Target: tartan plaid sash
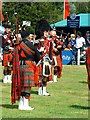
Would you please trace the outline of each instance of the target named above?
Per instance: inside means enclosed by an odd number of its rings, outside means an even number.
[[[34,51],[29,48],[31,47],[29,47],[23,42],[21,42],[20,46],[22,50],[26,52],[28,55],[32,55],[36,53]]]
[[[13,105],[16,101],[17,100],[21,99],[20,98],[20,93],[21,89],[20,82],[20,71],[19,58],[19,51],[17,46],[14,50],[13,57],[13,68],[12,81],[12,92],[11,93],[12,103]]]

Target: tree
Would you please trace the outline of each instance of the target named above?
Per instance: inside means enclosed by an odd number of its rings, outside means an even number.
[[[5,2],[7,3],[3,3],[3,12],[5,17],[5,21],[2,23],[5,24],[6,22],[6,11],[8,14],[8,20],[11,21],[12,25],[15,24],[15,19],[14,12],[16,11],[18,15],[19,24],[22,25],[22,22],[26,20],[31,21],[31,26],[27,29],[31,29],[29,30],[34,33],[34,31],[36,24],[37,21],[44,17],[46,19],[47,19],[50,24],[57,22],[63,19],[63,11],[64,7],[63,2]],[[90,13],[90,2],[74,2],[69,4],[73,7],[74,5],[73,11],[75,7],[75,10],[76,14],[81,13]],[[13,27],[14,29],[14,26]]]
[[[15,2],[8,2],[10,3],[5,3],[3,4],[4,10],[4,14],[6,18],[5,12],[7,11],[8,15],[8,19],[13,23],[11,24],[15,24],[15,19],[14,14],[15,10],[18,14],[19,24],[21,25],[23,21],[27,20],[31,21],[31,26],[30,28],[32,32],[33,30],[33,33],[36,25],[36,23],[37,21],[44,17],[46,19],[47,19],[50,24],[54,22],[60,21],[62,18],[62,14],[60,10],[61,3],[55,3],[55,4],[51,2],[52,3],[48,2],[42,2],[44,3],[36,2],[38,3],[30,2],[19,2],[13,3]],[[4,24],[6,21],[5,19]]]

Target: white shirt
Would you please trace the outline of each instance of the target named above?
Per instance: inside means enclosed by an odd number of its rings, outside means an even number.
[[[83,46],[84,43],[85,45],[85,39],[82,37],[78,38],[76,38],[76,48],[79,48]]]

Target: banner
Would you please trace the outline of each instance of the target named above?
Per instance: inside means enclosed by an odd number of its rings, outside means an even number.
[[[71,51],[69,50],[63,50],[62,53],[62,64],[65,65],[70,64],[73,58],[73,55]]]
[[[4,21],[4,15],[2,13],[2,2],[0,0],[0,21]]]
[[[67,27],[70,28],[80,28],[80,16],[76,16],[75,14],[75,16],[71,15],[72,16],[68,16],[67,19]]]
[[[71,15],[70,14],[70,6],[68,0],[64,0],[64,14],[63,19],[67,19],[67,16]]]

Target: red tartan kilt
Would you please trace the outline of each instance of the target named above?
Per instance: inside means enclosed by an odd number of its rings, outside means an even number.
[[[3,54],[3,64],[1,65],[6,66],[8,66],[8,62],[12,62],[12,54]]]
[[[34,77],[35,85],[39,84],[38,83],[39,77],[39,67],[37,65],[36,68],[34,72]]]
[[[57,64],[55,67],[57,67],[57,76],[59,79],[62,75],[61,76],[62,68],[62,59],[61,54],[60,54],[56,56]]]
[[[34,77],[34,70],[32,69],[33,68],[27,65],[21,65],[20,68],[20,82],[22,87],[31,87],[35,86]]]
[[[57,54],[56,58],[57,62],[57,66],[61,68],[59,69],[62,70],[62,59],[59,54],[58,56]]]

